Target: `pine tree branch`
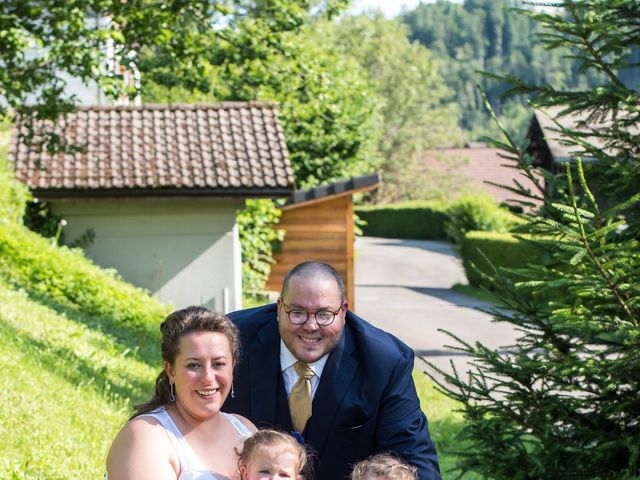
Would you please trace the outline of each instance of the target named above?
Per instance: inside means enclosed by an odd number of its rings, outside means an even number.
[[[579,213],[575,196],[573,190],[571,167],[568,162],[565,167],[565,171],[567,176],[567,183],[576,221],[577,221],[580,233],[582,243],[588,254],[591,260],[607,283],[609,289],[613,294],[625,312],[629,319],[633,324],[638,325],[638,323],[626,301],[623,297],[616,284],[611,278],[607,271],[603,267],[591,248],[588,237],[585,231],[583,221]],[[582,163],[578,159],[576,163]]]
[[[624,90],[625,86],[619,79],[615,72],[611,69],[609,65],[600,54],[599,50],[595,46],[593,42],[589,40],[589,35],[590,31],[586,28],[582,26],[584,22],[582,20],[579,15],[575,2],[571,0],[567,0],[567,4],[577,27],[579,26],[578,31],[578,36],[589,53],[592,58],[591,62],[596,63],[609,78],[613,85],[614,85],[619,89]]]

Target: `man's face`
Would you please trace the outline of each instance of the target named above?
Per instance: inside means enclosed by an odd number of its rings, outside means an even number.
[[[278,312],[279,332],[285,344],[297,359],[307,363],[313,363],[331,351],[336,345],[340,339],[344,328],[344,320],[348,306],[347,302],[341,303],[341,298],[337,284],[333,278],[326,278],[316,279],[294,276],[289,279],[288,289],[284,297],[278,300]],[[315,316],[310,314],[306,322],[301,325],[294,325],[289,321],[286,311],[294,309],[306,310],[309,314],[322,310],[339,311],[330,325],[324,326],[318,325]]]

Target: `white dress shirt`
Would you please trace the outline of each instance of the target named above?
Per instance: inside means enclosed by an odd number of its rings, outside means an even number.
[[[299,377],[298,373],[295,370],[294,365],[298,360],[291,352],[281,339],[280,358],[280,363],[283,376],[285,389],[288,397],[294,384],[298,381]],[[315,396],[322,372],[326,364],[328,357],[328,353],[315,362],[308,365],[313,371],[315,375],[311,378],[312,396],[312,400]]]

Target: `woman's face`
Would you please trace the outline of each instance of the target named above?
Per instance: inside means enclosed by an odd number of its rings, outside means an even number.
[[[173,367],[165,361],[165,369],[169,378],[175,385],[176,403],[192,416],[201,419],[205,419],[219,412],[222,405],[228,394],[232,384],[233,370],[233,361],[231,353],[230,343],[224,334],[215,332],[202,331],[193,332],[183,336],[179,341],[179,349]]]

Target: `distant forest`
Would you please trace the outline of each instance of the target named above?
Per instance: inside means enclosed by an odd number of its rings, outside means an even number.
[[[465,0],[462,4],[439,0],[435,3],[421,3],[416,9],[404,13],[400,19],[409,27],[411,39],[419,42],[436,54],[441,60],[441,73],[452,91],[453,99],[459,106],[461,113],[461,127],[468,132],[469,140],[477,140],[484,135],[492,133],[492,127],[476,85],[480,84],[486,93],[493,107],[516,137],[524,135],[531,113],[524,98],[501,98],[501,93],[506,89],[497,81],[480,75],[477,71],[485,71],[497,74],[510,74],[535,85],[549,84],[559,88],[582,89],[598,85],[604,79],[590,71],[580,73],[578,63],[570,57],[571,52],[567,50],[565,54],[545,50],[536,36],[542,31],[540,26],[527,17],[516,12],[513,8],[530,8],[521,2],[512,0]],[[640,68],[619,73],[624,82],[637,87],[640,82]],[[640,62],[640,52],[635,51],[635,60]]]

